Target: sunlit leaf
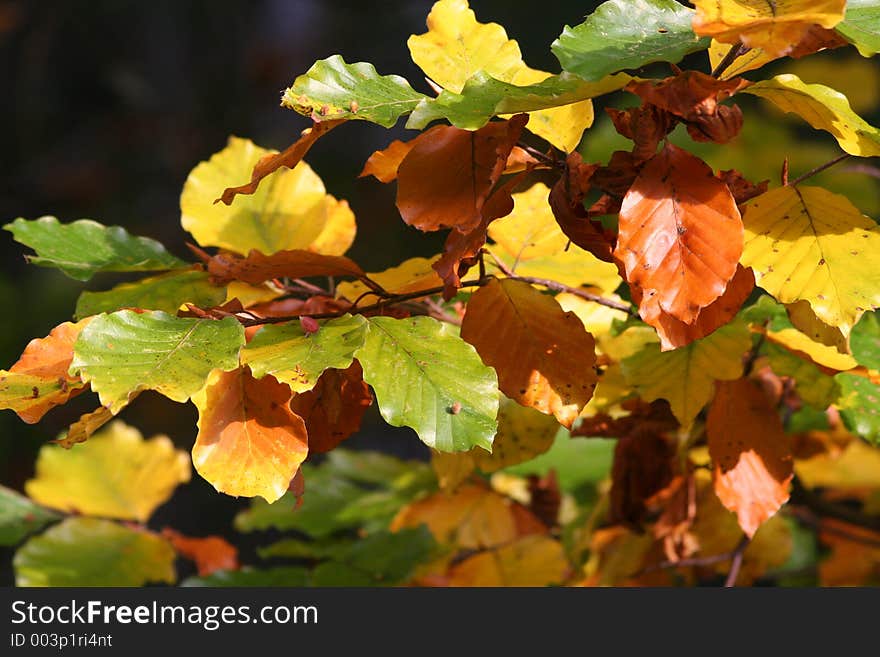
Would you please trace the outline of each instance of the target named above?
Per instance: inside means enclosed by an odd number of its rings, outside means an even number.
[[[427,258],[417,257],[405,260],[400,265],[375,273],[369,273],[368,276],[388,292],[394,294],[406,294],[439,286],[443,283],[431,265],[437,258]],[[363,283],[359,281],[339,283],[336,288],[337,296],[345,298],[352,302],[360,298],[364,300],[374,300],[378,298],[375,293],[368,294],[369,288]]]
[[[851,336],[851,347],[854,358],[860,364],[871,369],[880,370],[880,315],[876,312],[865,313],[853,329]]]
[[[145,389],[154,390],[175,401],[185,402],[202,387],[212,369],[230,370],[237,368],[239,349],[244,343],[244,332],[240,323],[231,317],[216,321],[173,317],[160,311],[140,313],[125,310],[95,317],[81,333],[75,345],[71,371],[79,373],[99,395],[102,404],[115,413],[127,404],[132,394]]]
[[[29,262],[43,266],[58,268],[72,278],[82,281],[89,280],[95,273],[109,271],[148,271],[167,270],[185,266],[186,263],[166,251],[165,247],[153,239],[133,236],[119,226],[105,226],[94,221],[85,219],[63,224],[50,215],[31,221],[20,218],[3,227],[11,232],[17,241],[33,249],[37,255],[28,257]]]
[[[29,535],[37,532],[50,523],[60,518],[60,515],[35,503],[26,497],[4,486],[0,486],[0,545],[9,546],[16,545]]]
[[[806,84],[793,74],[783,74],[755,83],[742,91],[768,99],[783,111],[797,114],[816,129],[825,130],[834,136],[843,150],[853,155],[864,157],[880,156],[880,129],[871,125],[852,111],[848,100],[843,94],[829,87],[818,84]]]
[[[305,162],[300,162],[295,168],[279,170],[267,177],[253,195],[238,195],[231,204],[213,203],[224,187],[249,178],[255,164],[273,151],[257,146],[250,140],[232,137],[226,147],[194,168],[187,178],[181,197],[181,224],[203,246],[216,246],[244,254],[253,249],[269,254],[292,249],[308,249],[329,255],[342,255],[352,243],[355,233],[354,217],[346,202],[337,200],[326,192],[323,182]],[[326,234],[333,234],[334,240],[326,241]]]
[[[162,537],[145,530],[127,527],[110,521],[92,518],[68,518],[39,536],[32,538],[16,552],[13,562],[17,586],[24,587],[118,586],[133,587],[153,583],[173,584],[176,579],[174,565],[175,551]]]
[[[269,376],[259,379],[254,378],[246,367],[229,372],[213,370],[204,389],[192,398],[199,411],[198,432],[192,451],[192,460],[197,471],[219,491],[235,496],[261,496],[271,503],[282,496],[308,453],[306,428],[302,419],[290,410],[288,405],[291,395],[289,387]]]
[[[452,568],[449,575],[449,586],[499,587],[504,586],[533,587],[559,584],[564,581],[571,567],[560,542],[547,536],[532,535],[520,538],[511,543],[492,550],[482,552],[469,557]]]
[[[745,240],[742,263],[754,269],[757,284],[785,304],[807,300],[820,321],[838,328],[846,337],[864,311],[880,306],[880,270],[873,266],[880,254],[880,227],[871,219],[860,212],[846,197],[832,193],[822,188],[797,186],[772,190],[748,202],[744,208]]]
[[[206,264],[214,282],[220,284],[235,280],[255,285],[278,278],[300,278],[320,276],[347,276],[362,277],[365,273],[356,263],[347,257],[326,255],[303,250],[294,250],[282,251],[266,256],[261,251],[253,250],[246,257],[225,253],[218,254],[210,258]]]
[[[880,5],[874,0],[847,0],[844,20],[836,26],[836,31],[856,46],[859,52],[865,57],[869,57],[880,52]]]
[[[226,540],[218,536],[196,537],[188,537],[170,528],[164,528],[162,534],[171,544],[179,555],[195,562],[199,576],[206,576],[218,570],[234,570],[238,568],[238,550]]]
[[[159,505],[168,500],[176,487],[190,480],[190,463],[186,453],[175,449],[168,436],[160,435],[145,440],[137,429],[117,421],[91,437],[88,441],[69,450],[56,446],[45,446],[40,450],[36,465],[36,476],[25,484],[25,490],[30,497],[46,506],[68,512],[145,522]]]
[[[485,366],[474,348],[456,335],[452,326],[427,317],[396,319],[388,317],[371,317],[365,344],[355,355],[363,368],[365,380],[373,387],[381,414],[390,425],[412,427],[424,443],[442,451],[464,451],[476,445],[490,451],[497,425],[496,421],[499,399],[496,373],[489,367]]]
[[[565,312],[551,296],[545,295],[526,283],[509,279],[492,281],[471,296],[461,331],[462,338],[475,346],[483,361],[498,372],[499,387],[507,396],[521,404],[555,416],[560,423],[569,427],[591,397],[597,380],[592,366],[595,362],[595,344],[591,335],[585,331],[582,323],[574,314]]]
[[[867,378],[853,374],[841,373],[834,377],[841,389],[841,397],[835,404],[838,408],[846,426],[854,433],[875,444],[880,444],[880,386]]]
[[[387,127],[392,127],[401,115],[409,112],[425,96],[413,90],[407,81],[396,75],[380,76],[373,65],[366,63],[347,64],[340,55],[334,55],[326,59],[317,61],[306,73],[298,77],[282,96],[282,105],[307,116],[312,116],[320,120],[330,119],[365,120]]]
[[[170,273],[148,278],[132,283],[123,283],[107,291],[99,292],[84,291],[77,300],[75,315],[78,319],[104,312],[112,312],[124,308],[136,308],[162,311],[173,314],[186,302],[202,307],[221,305],[226,300],[226,288],[210,285],[208,273],[196,271],[186,271],[178,273]]]

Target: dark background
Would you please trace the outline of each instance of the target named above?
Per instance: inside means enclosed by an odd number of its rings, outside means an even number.
[[[252,138],[260,146],[282,149],[296,139],[308,120],[279,106],[280,92],[317,60],[339,52],[348,62],[369,61],[383,74],[396,73],[406,77],[418,91],[430,92],[419,69],[410,61],[406,38],[423,31],[432,0],[389,2],[294,0],[97,1],[0,0],[0,223],[51,214],[66,222],[85,217],[159,239],[175,254],[189,258],[179,220],[179,194],[190,169],[224,147],[229,134]],[[322,139],[307,158],[334,197],[348,199],[358,219],[358,237],[349,254],[368,270],[380,270],[409,257],[439,252],[443,236],[419,234],[402,223],[394,206],[394,187],[355,177],[370,153],[406,133],[401,126],[391,131],[359,121]],[[45,336],[54,326],[70,318],[83,285],[54,270],[28,266],[22,256],[26,249],[0,230],[0,368],[12,365],[31,338]],[[520,44],[525,60],[534,68],[559,71],[549,46],[565,24],[576,25],[599,3],[574,1],[530,2],[472,0],[479,21],[501,23]],[[96,407],[95,395],[84,394],[31,427],[8,411],[0,413],[0,483],[18,489],[32,476],[36,450],[84,412]],[[229,534],[232,514],[247,502],[221,495],[196,474],[151,520],[153,526],[171,525],[189,535]],[[121,414],[148,437],[166,432],[181,449],[189,450],[196,434],[196,409],[147,392]],[[362,434],[348,442],[351,446],[381,448],[402,456],[425,457],[427,450],[409,430],[392,429],[382,424],[373,406]],[[795,175],[839,153],[832,139],[800,124],[795,139],[829,149],[792,163]],[[872,214],[878,205],[877,182],[867,175],[854,184],[841,169],[837,181],[867,190],[858,206]],[[876,80],[841,82],[804,78],[824,82],[850,94],[877,94]],[[0,584],[11,584],[10,550],[0,551]],[[98,275],[86,289],[109,289],[124,277]],[[860,60],[850,47],[847,54],[830,53],[830,62]],[[876,111],[862,114],[877,124],[876,97],[864,101]],[[705,54],[695,55],[691,66],[705,71]],[[746,166],[758,165],[759,153],[745,153]],[[597,130],[609,123],[597,108]],[[837,78],[845,69],[831,65],[828,75]]]

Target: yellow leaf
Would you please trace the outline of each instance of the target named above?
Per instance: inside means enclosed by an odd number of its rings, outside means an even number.
[[[730,79],[751,70],[755,70],[776,59],[760,49],[751,49],[737,57],[730,66],[725,69],[719,77],[723,80]],[[711,71],[716,68],[732,48],[738,46],[720,42],[720,41],[713,39],[708,50]]]
[[[544,256],[552,256],[563,252],[569,240],[561,231],[555,219],[548,201],[550,190],[544,183],[538,182],[525,191],[513,194],[514,208],[510,214],[491,223],[488,228],[488,236],[517,261],[521,262]]]
[[[342,255],[353,242],[355,231],[354,217],[346,202],[337,200],[326,192],[323,182],[305,162],[300,162],[293,170],[282,168],[269,175],[252,195],[239,195],[228,205],[214,202],[220,192],[230,183],[249,178],[253,167],[261,157],[273,151],[259,147],[249,140],[231,136],[227,147],[193,169],[186,181],[181,198],[181,224],[203,246],[216,246],[244,254],[254,248],[268,255],[282,250],[307,249],[328,255]]]
[[[838,327],[829,325],[818,319],[807,301],[800,301],[796,303],[787,305],[786,310],[790,320],[794,327],[806,335],[812,340],[821,344],[833,347],[841,354],[850,354],[850,349],[848,336],[844,335]]]
[[[837,326],[846,337],[865,310],[876,308],[880,303],[880,270],[876,265],[880,257],[880,227],[856,208],[847,198],[818,187],[789,186],[772,190],[748,202],[744,210],[745,242],[741,263],[754,269],[757,284],[783,303],[788,304],[803,300],[808,301],[819,320],[830,326]]]
[[[626,381],[619,363],[613,363],[605,368],[599,376],[599,380],[593,396],[580,414],[580,418],[591,417],[599,413],[605,413],[615,418],[630,414],[620,406],[620,402],[632,395],[632,390]]]
[[[772,2],[765,0],[693,0],[696,11],[693,21],[694,32],[701,36],[711,36],[724,43],[735,44],[740,42],[751,48],[760,48],[773,57],[785,55],[797,44],[814,23],[830,29],[843,20],[846,0],[776,0]]]
[[[145,522],[157,507],[168,499],[176,487],[190,480],[190,465],[187,453],[175,449],[170,439],[162,434],[145,441],[140,432],[120,421],[115,421],[108,427],[92,436],[88,441],[69,450],[56,446],[46,446],[41,449],[36,464],[36,477],[25,484],[26,493],[36,501],[47,506],[67,512]]]
[[[431,79],[442,87],[459,94],[467,80],[479,71],[484,71],[495,79],[520,86],[524,86],[542,81],[552,74],[529,67],[524,63],[518,42],[509,39],[503,27],[495,23],[483,24],[478,22],[473,11],[469,8],[467,0],[441,0],[434,4],[427,20],[428,33],[410,36],[408,43],[412,59]],[[566,152],[572,152],[579,142],[584,129],[593,123],[592,103],[587,100],[566,106],[530,113],[528,129]]]
[[[556,300],[565,311],[573,312],[582,322],[586,330],[594,336],[597,344],[597,352],[606,353],[613,338],[610,332],[614,320],[624,321],[629,317],[625,312],[589,301],[579,296],[568,293],[561,293],[556,296]],[[607,294],[608,299],[623,302],[621,298],[614,294]]]
[[[778,331],[767,331],[768,339],[791,350],[804,353],[817,364],[836,370],[843,371],[851,369],[859,365],[852,356],[838,352],[835,348],[815,341],[797,329],[788,328]]]
[[[827,131],[834,136],[843,150],[852,155],[864,157],[880,156],[880,130],[866,122],[853,111],[846,96],[831,88],[820,84],[806,84],[793,74],[783,74],[767,80],[763,80],[743,89],[743,92],[759,96],[768,100],[784,111],[796,114],[808,122],[813,128]]]
[[[526,261],[517,263],[514,257],[505,253],[497,247],[488,249],[519,276],[548,279],[573,287],[590,286],[596,287],[602,294],[609,294],[614,292],[622,281],[614,264],[602,261],[579,247],[571,245],[567,251],[563,250],[554,255],[542,256]],[[493,262],[487,261],[487,269],[498,271]]]
[[[747,328],[739,322],[732,322],[706,337],[681,348],[669,351],[660,351],[659,344],[652,344],[623,360],[621,364],[626,381],[635,388],[643,400],[650,401],[661,398],[668,400],[673,413],[685,429],[689,428],[695,417],[714,395],[716,380],[737,380],[743,372],[742,355],[751,347],[751,339]]]
[[[283,294],[283,291],[275,287],[272,283],[268,282],[258,285],[252,285],[239,281],[231,281],[227,287],[227,297],[225,301],[227,303],[237,298],[242,304],[246,308],[253,305],[270,301],[277,298]]]
[[[478,468],[483,472],[489,473],[527,461],[549,450],[559,429],[559,425],[554,419],[531,408],[522,406],[507,398],[502,398],[498,416],[498,431],[493,441],[493,448],[491,454],[480,448],[474,448],[469,452]]]
[[[512,586],[529,587],[546,586],[563,582],[569,571],[570,567],[561,544],[556,540],[544,535],[531,535],[520,538],[512,543],[493,550],[482,552],[468,558],[454,566],[449,573],[449,586],[478,586],[485,587]]]
[[[880,489],[880,449],[873,447],[858,439],[853,439],[841,451],[821,453],[804,460],[796,460],[795,465],[795,472],[803,484],[808,488],[828,488],[839,492]]]
[[[409,259],[396,266],[377,273],[368,273],[369,277],[380,285],[387,291],[394,294],[404,294],[443,285],[442,281],[431,265],[438,257],[426,258],[418,257]],[[336,289],[337,298],[343,297],[353,302],[370,290],[361,281],[347,281],[339,283]],[[372,293],[362,299],[361,305],[375,301],[376,295]]]
[[[446,492],[453,492],[465,481],[469,478],[475,469],[474,461],[470,452],[441,452],[437,450],[431,450],[431,464],[441,489]]]
[[[199,411],[198,434],[192,450],[192,458],[197,471],[219,491],[235,496],[263,496],[270,504],[282,496],[308,453],[306,429],[303,420],[289,409],[291,392],[289,387],[270,376],[255,380],[247,368],[240,368],[230,372],[215,370],[210,374],[205,388],[191,398]]]

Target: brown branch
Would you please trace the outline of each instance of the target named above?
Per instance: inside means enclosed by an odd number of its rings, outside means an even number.
[[[845,153],[823,164],[788,182],[786,186],[794,186],[815,175],[850,157],[850,154]]]
[[[740,56],[744,54],[751,49],[741,43],[734,46],[732,46],[725,56],[711,72],[711,77],[715,78],[719,78],[722,73]]]
[[[514,274],[509,276],[512,279],[544,287],[553,291],[569,293],[600,305],[621,311],[633,316],[635,316],[636,312],[633,307],[625,303],[606,298],[582,289],[568,286],[553,280],[518,275]]]
[[[525,151],[535,159],[550,167],[559,169],[564,168],[564,161],[554,158],[523,142],[517,142],[517,146]]]
[[[742,565],[744,557],[744,553],[750,542],[750,538],[748,536],[744,536],[733,552],[733,558],[730,570],[724,584],[725,587],[735,587]]]

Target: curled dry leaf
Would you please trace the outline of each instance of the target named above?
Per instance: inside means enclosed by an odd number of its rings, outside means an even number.
[[[221,284],[236,280],[254,285],[277,278],[300,278],[316,276],[351,276],[359,278],[364,276],[363,270],[352,260],[343,256],[328,256],[304,250],[289,250],[267,255],[253,249],[246,257],[230,253],[220,253],[210,258],[207,263],[207,268],[215,284]]]
[[[621,523],[638,528],[646,517],[646,501],[667,486],[673,478],[675,446],[661,434],[638,429],[631,434],[620,438],[616,443],[612,472],[612,484],[610,494],[610,508],[609,521],[613,523]]]

